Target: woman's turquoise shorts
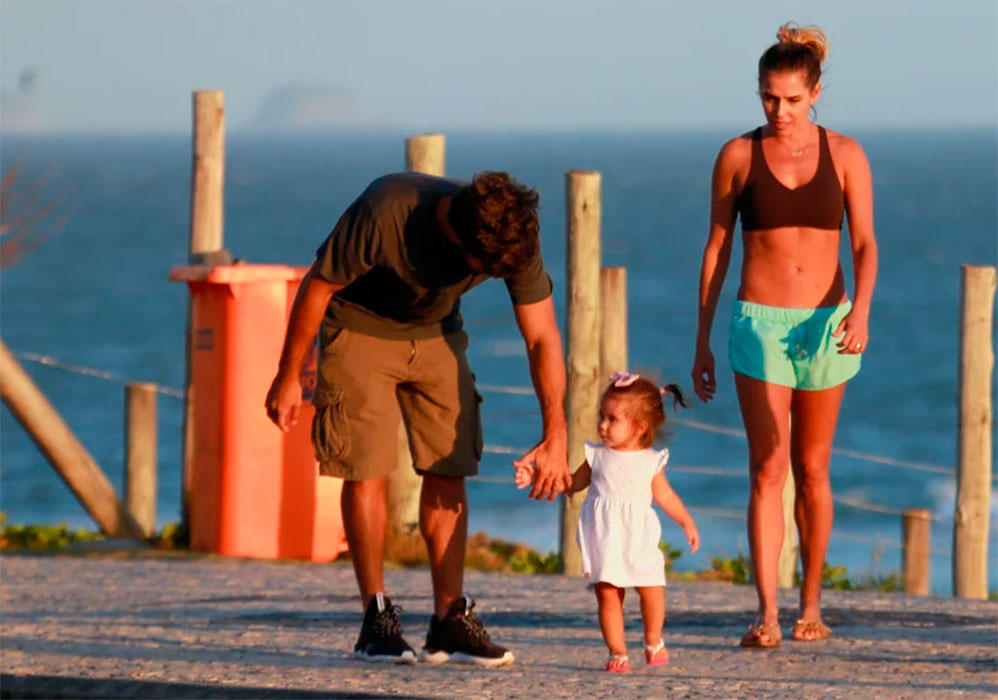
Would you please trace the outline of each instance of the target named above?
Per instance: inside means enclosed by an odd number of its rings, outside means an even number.
[[[768,382],[803,390],[818,390],[830,388],[846,382],[858,373],[861,362],[861,354],[839,354],[838,341],[843,337],[830,335],[853,307],[848,301],[840,305],[813,309],[776,307],[735,300],[729,332],[729,363],[734,372]]]

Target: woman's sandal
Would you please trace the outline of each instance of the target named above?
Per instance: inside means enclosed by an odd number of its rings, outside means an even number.
[[[749,625],[748,629],[740,641],[740,646],[744,648],[775,648],[780,646],[782,635],[781,637],[780,628],[778,623],[755,623]]]
[[[664,640],[660,640],[656,645],[645,645],[645,657],[646,665],[653,666],[663,666],[669,664],[669,653],[664,644]]]
[[[622,655],[612,654],[607,659],[605,670],[612,673],[626,673],[630,671],[628,655],[624,654]]]
[[[793,630],[793,639],[797,641],[809,642],[826,640],[831,636],[832,630],[820,620],[812,620],[798,619]]]

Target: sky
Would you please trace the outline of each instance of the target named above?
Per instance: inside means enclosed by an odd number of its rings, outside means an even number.
[[[0,0],[0,129],[63,132],[160,133],[190,131],[192,90],[224,90],[227,130],[357,127],[426,131],[467,130],[471,131],[737,128],[763,120],[756,92],[756,68],[759,55],[774,41],[777,27],[788,20],[821,26],[830,37],[818,120],[831,126],[887,128],[997,126],[998,107],[998,2],[975,2],[748,2],[438,2],[94,1]]]

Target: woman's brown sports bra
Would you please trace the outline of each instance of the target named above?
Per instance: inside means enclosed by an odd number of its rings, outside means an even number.
[[[819,155],[817,171],[810,181],[794,189],[790,189],[778,181],[767,166],[762,147],[762,126],[753,131],[750,169],[746,182],[736,201],[742,224],[743,231],[763,230],[791,226],[797,226],[831,230],[840,230],[843,221],[844,197],[832,160],[825,129],[819,126]]]

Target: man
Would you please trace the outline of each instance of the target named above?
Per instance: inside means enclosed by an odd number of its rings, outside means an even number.
[[[301,401],[300,368],[321,323],[321,340],[312,437],[321,474],[345,478],[342,499],[344,525],[365,613],[354,655],[367,660],[415,664],[415,652],[403,639],[399,611],[384,594],[383,555],[386,522],[385,479],[397,466],[397,429],[400,416],[405,421],[415,469],[423,477],[418,521],[428,548],[435,610],[420,658],[429,663],[462,662],[494,667],[512,662],[513,654],[490,639],[462,589],[468,518],[464,478],[476,474],[482,448],[479,401],[465,353],[468,340],[463,330],[458,297],[487,278],[505,279],[519,329],[526,343],[532,380],[542,408],[543,438],[522,459],[535,464],[538,476],[530,497],[552,500],[569,486],[564,409],[565,369],[551,295],[551,281],[544,268],[538,243],[537,194],[499,171],[477,175],[470,184],[414,173],[391,174],[376,180],[350,205],[321,247],[295,298],[278,370],[265,402],[270,419],[285,432],[295,423]]]

